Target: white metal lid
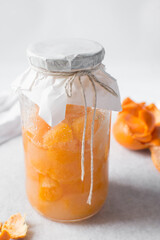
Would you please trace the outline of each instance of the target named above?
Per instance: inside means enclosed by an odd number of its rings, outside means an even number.
[[[105,51],[103,47],[98,43],[93,41],[81,39],[57,39],[53,40],[41,42],[38,42],[29,46],[27,50],[27,55],[29,59],[31,65],[38,68],[41,68],[48,71],[59,72],[70,72],[87,69],[91,69],[95,67],[101,63],[104,57]]]

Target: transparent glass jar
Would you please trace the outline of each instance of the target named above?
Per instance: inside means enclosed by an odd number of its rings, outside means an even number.
[[[38,43],[29,47],[28,52],[30,67],[18,80],[15,86],[19,94],[22,119],[22,128],[24,147],[26,170],[26,185],[28,198],[32,206],[40,213],[46,217],[56,221],[71,222],[82,220],[87,218],[97,213],[101,208],[106,200],[108,189],[108,160],[110,141],[110,132],[111,110],[116,110],[120,109],[120,103],[118,89],[115,79],[105,72],[101,62],[104,56],[104,49],[100,44],[86,40],[77,40],[57,40],[45,43]]]

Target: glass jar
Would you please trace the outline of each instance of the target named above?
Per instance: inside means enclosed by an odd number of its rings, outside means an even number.
[[[55,52],[50,51],[52,58],[48,62],[46,56],[42,59],[39,55],[44,55],[44,51],[46,44],[40,44],[40,51],[35,48],[39,52],[35,54],[33,47],[28,50],[32,70],[21,78],[21,87],[18,88],[21,109],[23,138],[26,170],[26,186],[28,199],[33,207],[40,213],[46,217],[56,221],[71,222],[82,220],[87,218],[97,213],[102,207],[106,199],[108,191],[108,160],[110,141],[110,127],[111,111],[96,106],[97,97],[95,88],[95,106],[82,105],[85,98],[80,100],[81,104],[77,104],[76,96],[78,93],[78,88],[73,90],[73,96],[68,96],[72,99],[71,103],[67,102],[65,105],[65,113],[64,117],[58,117],[64,104],[58,105],[57,99],[61,98],[61,94],[56,97],[56,101],[44,100],[57,94],[57,91],[52,91],[46,96],[48,90],[44,91],[46,84],[48,78],[51,83],[53,80],[53,70],[58,72],[58,78],[64,78],[65,71],[68,79],[68,73],[77,70],[76,74],[82,71],[90,78],[92,87],[97,84],[93,83],[94,78],[89,70],[100,64],[104,56],[103,49],[99,44],[101,51],[96,49],[96,54],[92,54],[92,58],[88,57],[80,60],[80,53],[78,53],[78,64],[75,55],[69,67],[73,66],[74,70],[68,69],[68,65],[64,62],[64,58],[59,60],[56,65],[57,58],[55,56],[56,49],[50,46],[50,50],[54,49]],[[77,51],[85,44],[85,48],[81,50],[83,57],[86,50],[86,40],[73,49]],[[53,108],[57,107],[58,114],[52,114],[52,125],[50,122],[50,117],[48,117],[48,111],[52,111]],[[87,85],[82,86],[83,97],[88,86],[88,82]],[[42,107],[45,101],[46,104],[44,108],[45,114],[42,114]],[[67,42],[65,50],[68,51],[69,43]],[[35,90],[33,98],[30,94]],[[98,50],[101,54],[97,59]],[[56,123],[57,118],[62,119]],[[87,59],[87,66],[84,64]],[[80,75],[77,75],[80,82]],[[35,96],[40,92],[39,97]],[[38,87],[43,84],[42,88]],[[45,109],[50,106],[49,110]],[[58,48],[58,52],[62,48]],[[82,168],[84,172],[82,176]],[[73,85],[77,83],[72,82]],[[41,48],[44,48],[41,52]],[[45,80],[42,76],[45,76]]]

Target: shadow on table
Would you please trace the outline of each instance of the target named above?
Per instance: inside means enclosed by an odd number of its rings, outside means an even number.
[[[89,225],[110,223],[121,222],[140,222],[147,221],[147,219],[152,220],[156,222],[160,221],[160,191],[159,193],[153,190],[145,189],[140,189],[126,184],[124,185],[115,182],[111,182],[110,185],[108,199],[106,203],[102,209],[98,214],[91,218],[85,221],[75,224],[80,225]]]
[[[142,155],[144,156],[142,157],[149,157],[150,159],[150,154],[151,156],[150,151],[149,149],[143,149],[141,150],[136,150],[134,151],[134,155],[139,155],[137,156]],[[132,153],[133,153],[133,150],[125,149],[126,150]]]

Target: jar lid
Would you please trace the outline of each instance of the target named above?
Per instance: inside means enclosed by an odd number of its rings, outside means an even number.
[[[93,41],[81,39],[57,39],[49,41],[38,42],[29,46],[27,50],[27,55],[29,59],[31,65],[38,68],[41,68],[48,71],[59,72],[71,72],[87,69],[91,69],[95,67],[101,63],[104,57],[105,51],[103,47],[98,43]]]

